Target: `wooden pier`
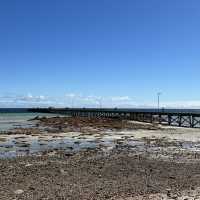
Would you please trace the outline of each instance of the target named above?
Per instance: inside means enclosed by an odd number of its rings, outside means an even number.
[[[165,125],[176,126],[183,127],[200,128],[200,112],[196,112],[193,110],[189,110],[185,111],[181,110],[173,110],[167,109],[163,110],[149,109],[122,109],[112,108],[114,109],[104,108],[100,109],[96,108],[65,108],[61,109],[55,108],[33,108],[28,110],[31,112],[53,113],[61,114],[64,114],[76,117],[80,117],[111,118],[116,118],[132,120],[143,122],[155,123],[159,123]]]

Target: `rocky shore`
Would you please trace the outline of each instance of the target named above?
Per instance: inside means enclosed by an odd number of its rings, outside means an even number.
[[[17,128],[1,134],[0,139],[0,151],[2,156],[0,160],[0,199],[33,200],[75,200],[79,199],[88,200],[105,199],[112,200],[167,199],[200,199],[200,133],[199,129],[193,129],[166,127],[155,124],[148,124],[116,119],[98,119],[82,118],[60,117],[47,118],[43,117],[38,117],[33,120],[36,126],[29,128]]]
[[[200,196],[200,167],[199,162],[189,163],[178,163],[170,161],[163,161],[156,159],[150,159],[144,155],[137,155],[122,149],[120,150],[114,150],[108,154],[105,154],[101,151],[86,151],[73,154],[68,154],[60,152],[54,155],[46,155],[35,157],[21,157],[16,159],[0,161],[0,183],[0,199],[16,199],[25,200],[30,199],[34,200],[38,199],[65,199],[74,200],[81,199],[85,200],[94,199],[92,200],[101,199],[148,199],[193,199]]]

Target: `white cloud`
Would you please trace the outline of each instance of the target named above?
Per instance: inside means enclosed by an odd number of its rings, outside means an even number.
[[[38,96],[33,96],[32,94],[28,94],[28,95],[17,96],[15,97],[15,101],[19,101],[30,102],[41,102],[46,100],[46,97],[42,95]]]
[[[45,107],[52,104],[54,101],[50,100],[52,99],[43,95],[35,96],[31,94],[26,94],[28,95],[12,95],[0,96],[0,107],[26,107],[41,106],[45,106]]]
[[[70,94],[66,94],[65,97],[69,98],[73,98],[77,97],[77,95],[73,93],[68,93]]]
[[[114,101],[131,101],[132,99],[128,96],[117,96],[115,97],[111,97],[111,100]]]
[[[71,93],[58,97],[54,97],[43,95],[32,95],[30,92],[26,95],[20,95],[12,94],[0,96],[0,107],[47,107],[51,106],[58,107],[116,107],[120,108],[124,107],[129,108],[148,108],[157,107],[157,102],[137,102],[132,98],[128,96],[114,96],[106,97],[91,95],[86,95]],[[200,108],[200,100],[196,100],[192,101],[161,101],[160,107],[171,108]]]
[[[188,100],[190,101],[177,101],[165,102],[161,103],[162,108],[163,107],[174,108],[200,108],[200,100],[196,100],[192,101]]]
[[[76,107],[123,107],[124,104],[124,107],[128,105],[131,106],[135,105],[135,102],[128,96],[118,96],[106,97],[91,95],[87,95],[73,94],[73,95],[70,93],[65,95],[66,99],[66,102],[69,102],[69,105]]]

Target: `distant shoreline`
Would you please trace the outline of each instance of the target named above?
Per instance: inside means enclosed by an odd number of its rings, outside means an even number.
[[[31,112],[31,110],[37,110],[35,109],[41,110],[45,110],[52,109],[56,110],[67,109],[84,109],[82,108],[72,108],[68,107],[64,108],[58,108],[54,107],[50,108],[47,107],[43,108],[33,108],[29,107],[31,108],[0,108],[0,113],[22,113]],[[102,110],[105,109],[107,110],[114,109],[129,111],[133,111],[150,112],[157,112],[159,108],[101,108]],[[166,112],[187,112],[196,113],[200,113],[200,109],[196,109],[188,108],[189,109],[183,108],[160,108],[159,110],[162,111],[164,110]],[[83,108],[86,109],[101,109],[99,108]]]

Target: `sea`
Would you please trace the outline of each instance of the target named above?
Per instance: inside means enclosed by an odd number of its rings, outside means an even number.
[[[45,116],[49,117],[53,116],[57,116],[58,115],[47,113],[36,113],[28,112],[28,109],[22,108],[17,109],[15,108],[0,108],[0,132],[7,131],[14,128],[23,127],[31,127],[33,124],[33,122],[28,120],[35,118],[37,116]]]

